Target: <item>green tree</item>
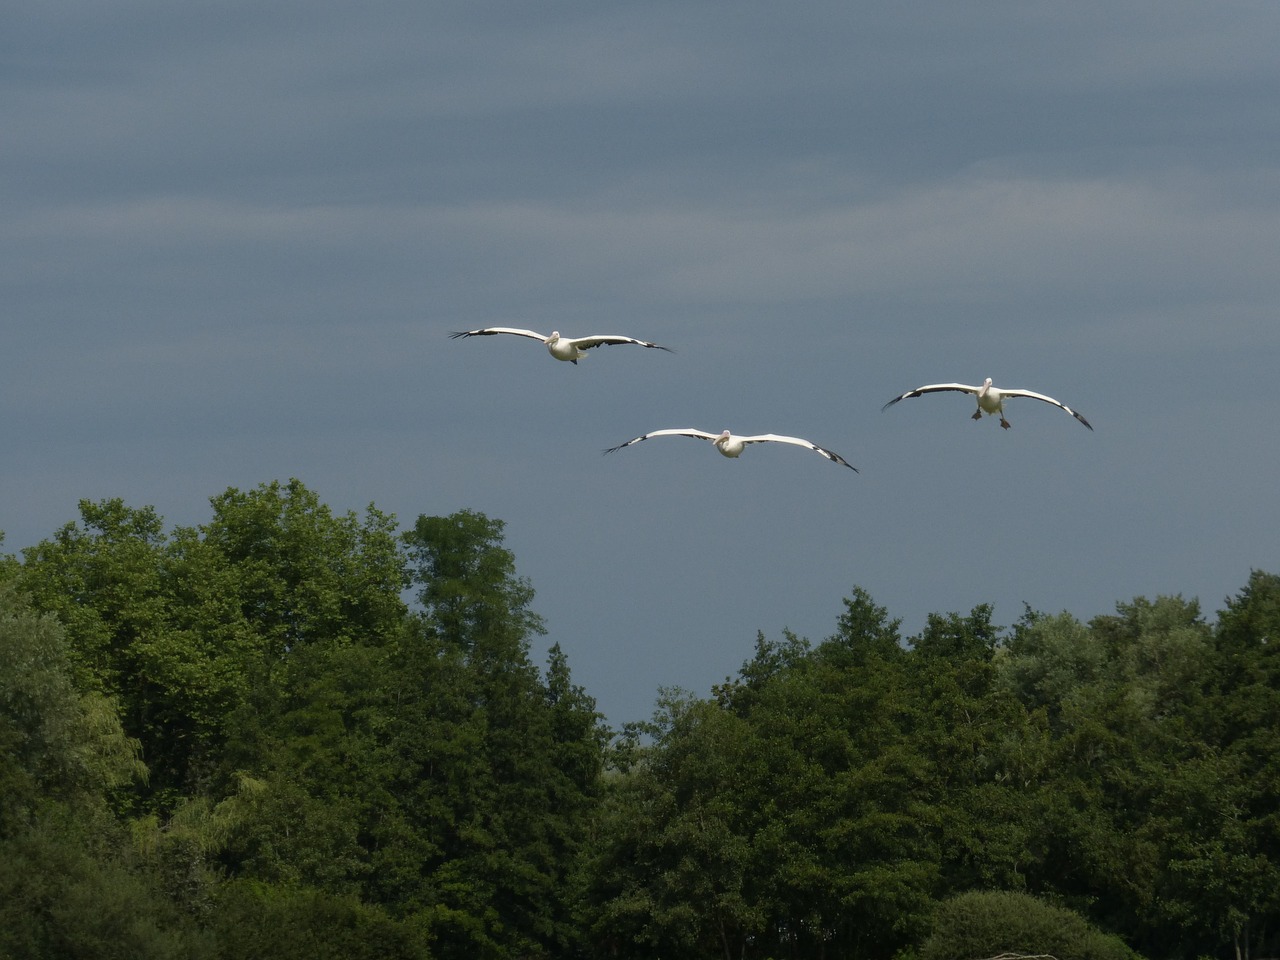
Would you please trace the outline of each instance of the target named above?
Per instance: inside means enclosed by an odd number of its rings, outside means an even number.
[[[420,933],[409,924],[396,921],[382,908],[308,888],[293,886],[272,886],[242,880],[226,885],[220,893],[215,928],[219,956],[232,960],[251,957],[268,957],[277,960],[426,960],[430,955]]]
[[[100,692],[79,693],[74,682],[74,668],[64,630],[53,616],[32,611],[11,584],[0,584],[0,837],[16,835],[32,823],[43,803],[54,801],[96,809],[112,792],[148,774],[140,760],[138,742],[125,735],[113,702]]]
[[[993,887],[1019,888],[1025,883],[1036,777],[1043,764],[1041,738],[1030,720],[1026,708],[1008,688],[999,682],[1000,628],[992,624],[990,605],[975,606],[968,616],[930,614],[923,634],[913,639],[908,666],[911,689],[917,694],[911,735],[928,761],[927,792],[933,799],[933,824],[941,857],[940,874],[945,890]]]
[[[1136,960],[1136,955],[1117,937],[1105,934],[1074,912],[1017,892],[970,892],[953,897],[939,904],[932,919],[932,931],[919,950],[920,960],[967,960],[1008,955],[1017,956],[1051,956],[1059,960]]]
[[[397,539],[395,519],[369,505],[363,522],[352,512],[337,516],[297,479],[287,483],[271,482],[247,492],[232,488],[212,499],[213,517],[183,539],[188,544],[196,533],[221,567],[232,571],[229,594],[237,601],[242,619],[253,627],[257,649],[271,663],[298,645],[321,641],[381,645],[397,634],[405,609],[399,593],[407,585],[404,561]]]
[[[1042,710],[1054,732],[1061,732],[1063,707],[1082,691],[1099,681],[1108,663],[1108,653],[1100,637],[1066,611],[1053,617],[1029,611],[1017,625],[1007,645],[998,652],[996,664],[1000,681],[1031,711]]]
[[[502,546],[504,523],[468,509],[443,517],[420,516],[413,529],[402,536],[409,553],[412,582],[419,586],[418,595],[427,622],[442,641],[464,652],[471,661],[498,670],[527,671],[526,657],[530,635],[546,633],[542,618],[529,608],[535,593],[527,580],[516,575],[514,554]]]
[[[797,955],[864,957],[886,955],[908,944],[928,911],[940,857],[933,833],[929,795],[918,787],[929,778],[930,761],[915,744],[919,705],[894,622],[863,592],[855,589],[835,637],[815,647],[787,633],[777,644],[758,637],[755,657],[709,701],[669,694],[652,723],[634,729],[618,751],[620,766],[609,791],[606,824],[590,851],[588,891],[596,949],[634,957],[670,953],[688,956]]]
[[[315,641],[295,648],[274,672],[271,685],[257,688],[235,718],[227,759],[260,785],[246,798],[250,813],[227,835],[219,856],[236,874],[271,883],[317,889],[334,896],[378,900],[374,876],[378,837],[399,817],[396,803],[387,786],[394,772],[385,767],[380,743],[388,723],[385,692],[389,684],[387,663],[376,647]]]
[[[57,804],[42,811],[41,822],[22,834],[0,843],[0,956],[41,960],[68,957],[87,957],[126,960],[203,960],[214,956],[209,936],[169,897],[159,881],[132,852],[123,831],[109,817],[88,815],[87,811]]]
[[[162,520],[152,508],[132,509],[119,500],[80,503],[81,520],[25,552],[23,570],[17,580],[39,609],[51,611],[65,624],[79,672],[77,684],[99,689],[119,702],[127,731],[139,740],[152,774],[146,800],[152,809],[167,809],[219,766],[227,719],[245,700],[253,684],[265,684],[291,647],[319,641],[381,643],[398,630],[406,610],[400,596],[405,574],[392,520],[371,507],[363,523],[352,514],[336,516],[296,479],[286,484],[270,483],[248,492],[231,489],[212,500],[214,515],[207,525],[164,533]]]
[[[115,792],[145,775],[137,741],[126,736],[112,700],[96,689],[81,693],[75,685],[76,669],[63,628],[53,616],[32,611],[10,583],[0,584],[0,957],[72,957],[171,958],[208,956],[207,943],[134,853],[127,833],[112,814],[109,802]]]
[[[565,950],[573,937],[569,875],[579,834],[598,787],[602,735],[593,702],[571,682],[563,655],[554,649],[548,684],[529,658],[530,636],[545,631],[541,618],[530,609],[534,590],[516,574],[513,554],[502,546],[502,523],[467,510],[445,517],[421,517],[404,538],[422,610],[416,627],[406,632],[394,657],[396,717],[387,742],[404,791],[416,798],[410,807],[410,829],[428,838],[437,855],[428,861],[414,898],[433,933],[440,956],[498,956],[520,951],[534,956]]]
[[[743,955],[747,941],[764,931],[765,917],[754,900],[752,837],[759,812],[742,798],[754,796],[763,758],[755,748],[748,723],[727,710],[678,690],[665,690],[652,720],[632,730],[631,735],[652,737],[652,746],[627,750],[628,756],[644,758],[614,781],[603,813],[600,841],[589,850],[588,898],[591,930],[596,951],[625,956],[661,955],[731,957]]]
[[[1213,892],[1204,905],[1210,906],[1214,928],[1232,940],[1238,955],[1273,955],[1280,952],[1280,576],[1254,569],[1244,588],[1221,609],[1213,639],[1216,653],[1213,689],[1199,718],[1204,737],[1218,748],[1214,759],[1222,771],[1206,823],[1216,826],[1215,835],[1178,853],[1173,863],[1184,880]],[[1205,810],[1203,802],[1182,809]]]
[[[153,680],[142,671],[136,643],[163,630],[164,607],[160,559],[164,544],[163,521],[152,508],[131,509],[118,499],[97,502],[80,501],[81,524],[68,523],[50,539],[24,551],[23,575],[17,581],[37,609],[55,613],[68,631],[80,686],[94,686],[113,694]]]

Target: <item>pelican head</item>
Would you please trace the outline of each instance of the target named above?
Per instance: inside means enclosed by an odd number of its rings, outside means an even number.
[[[988,377],[984,381],[983,385],[979,393],[979,396],[985,396],[991,388],[993,383],[992,379]]]
[[[551,345],[556,343],[560,339],[560,335],[558,331],[552,331],[546,341],[547,345]]]

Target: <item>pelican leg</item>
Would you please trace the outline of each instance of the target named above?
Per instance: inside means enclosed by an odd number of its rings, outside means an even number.
[[[1000,419],[1000,424],[1003,429],[1009,429],[1011,425],[1002,415]]]
[[[979,407],[972,416],[972,419],[976,420],[980,420],[982,415],[982,411],[980,407]]]

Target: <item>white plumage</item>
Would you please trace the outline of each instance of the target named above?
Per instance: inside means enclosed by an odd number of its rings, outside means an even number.
[[[710,441],[722,455],[729,458],[738,458],[748,444],[764,442],[777,442],[795,445],[814,451],[832,462],[843,465],[857,472],[857,468],[832,451],[801,438],[771,434],[751,436],[738,436],[725,429],[720,435],[694,429],[664,429],[651,432],[634,438],[614,447],[607,449],[604,453],[610,453],[653,437],[664,436],[683,436]]]
[[[1003,415],[1003,403],[1007,398],[1024,397],[1039,400],[1059,407],[1091,430],[1094,429],[1083,416],[1065,404],[1049,396],[1025,389],[1002,389],[994,387],[991,379],[987,378],[981,386],[953,383],[932,384],[917,388],[889,401],[882,409],[886,409],[901,400],[934,392],[955,391],[968,393],[975,396],[978,408],[971,419],[979,420],[983,413],[999,416],[1001,428],[1008,429],[1010,425]]]
[[[670,348],[646,341],[619,335],[598,335],[576,338],[566,338],[561,336],[558,331],[554,331],[548,336],[530,330],[502,327],[493,327],[474,330],[450,333],[451,338],[459,338],[505,334],[516,335],[538,340],[545,344],[551,356],[559,360],[575,363],[586,355],[586,350],[604,345],[629,344],[673,352]]]

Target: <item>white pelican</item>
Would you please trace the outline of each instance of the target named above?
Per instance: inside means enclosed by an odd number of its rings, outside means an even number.
[[[492,327],[468,331],[454,332],[450,334],[451,338],[456,338],[502,334],[511,334],[535,339],[544,343],[552,357],[576,364],[578,360],[586,355],[585,351],[602,345],[623,344],[631,344],[674,352],[670,348],[646,341],[619,335],[598,335],[571,339],[562,337],[558,331],[554,331],[548,336],[530,330],[502,327]]]
[[[989,415],[999,415],[1001,428],[1008,429],[1010,425],[1003,415],[1003,405],[1006,398],[1025,397],[1040,400],[1059,407],[1091,430],[1093,429],[1086,419],[1080,414],[1054,398],[1035,392],[1023,389],[1003,389],[994,387],[991,378],[986,378],[981,387],[957,383],[947,383],[922,386],[893,399],[884,405],[883,410],[904,399],[921,396],[926,393],[948,391],[966,392],[975,396],[978,407],[971,419],[979,420],[984,412]]]
[[[771,434],[752,436],[736,436],[725,430],[718,435],[694,429],[662,429],[639,436],[606,450],[607,454],[653,437],[664,436],[683,436],[710,441],[723,456],[730,458],[738,458],[748,444],[763,442],[780,442],[800,446],[818,453],[832,462],[843,465],[857,472],[858,470],[834,452],[801,438]]]

